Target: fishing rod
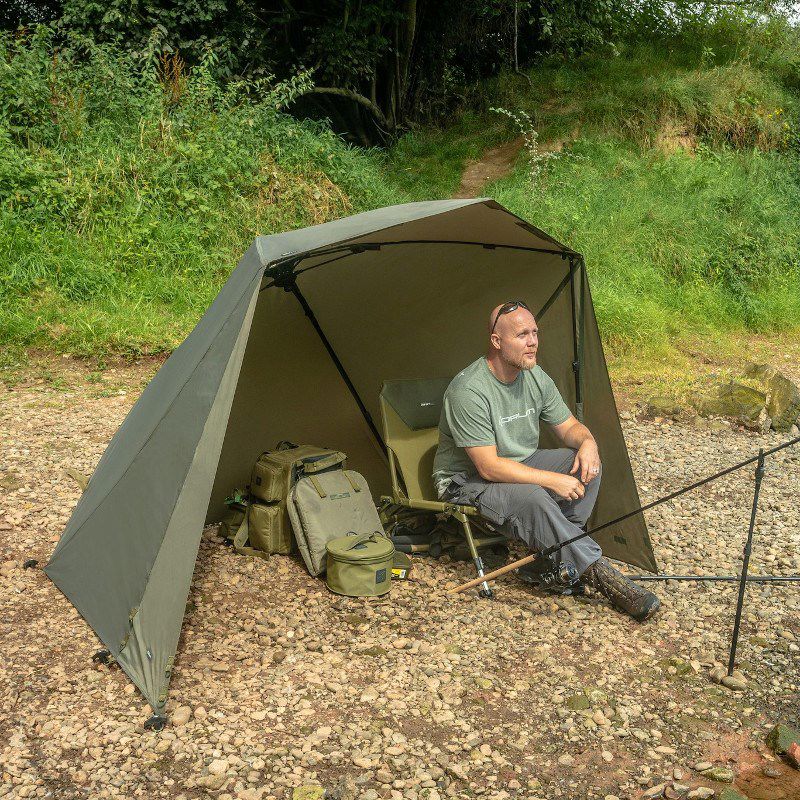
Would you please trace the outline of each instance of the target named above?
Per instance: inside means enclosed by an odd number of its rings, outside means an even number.
[[[546,558],[559,551],[564,547],[636,515],[659,505],[755,462],[763,462],[766,457],[800,442],[799,436],[765,451],[761,450],[759,454],[693,483],[641,507],[577,535],[565,541],[551,545],[539,553],[532,554],[504,566],[452,589],[448,590],[448,594],[453,594],[461,592],[494,578],[498,577],[540,558]],[[757,502],[757,494],[754,500],[754,509]],[[761,480],[757,478],[759,485]]]
[[[739,583],[742,579],[742,575],[726,575],[720,576],[716,575],[706,576],[674,575],[668,575],[659,574],[655,575],[626,575],[630,580],[637,581],[667,581],[671,580],[676,581],[707,582],[734,582]],[[772,575],[766,576],[748,576],[744,579],[749,583],[763,583],[800,582],[800,576],[776,576]]]

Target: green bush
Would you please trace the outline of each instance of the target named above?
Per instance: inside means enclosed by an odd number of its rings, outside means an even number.
[[[0,279],[0,343],[51,345],[77,353],[101,352],[109,348],[140,352],[170,350],[185,336],[215,295],[236,262],[257,235],[303,226],[401,200],[385,183],[374,155],[348,147],[322,123],[300,123],[281,111],[308,79],[303,74],[277,85],[261,81],[220,85],[212,79],[213,53],[191,71],[175,56],[144,62],[128,54],[72,37],[58,46],[50,29],[42,27],[29,35],[0,38],[0,246],[4,255]]]

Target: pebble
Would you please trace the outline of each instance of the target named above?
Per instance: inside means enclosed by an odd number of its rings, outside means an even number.
[[[219,759],[215,759],[209,764],[208,768],[208,772],[213,775],[223,775],[228,770],[229,766],[226,760]]]
[[[583,769],[586,754],[619,771],[629,762],[642,765],[607,800],[662,788],[664,798],[684,792],[678,756],[708,754],[715,739],[731,728],[764,736],[742,711],[742,698],[706,677],[726,659],[736,587],[724,584],[654,583],[663,607],[654,621],[635,627],[591,591],[585,598],[547,597],[514,580],[497,580],[495,602],[440,592],[473,576],[469,562],[415,558],[412,579],[394,584],[389,596],[367,600],[334,596],[293,557],[242,558],[223,547],[213,528],[202,535],[172,680],[170,724],[159,735],[141,730],[150,711],[120,668],[94,665],[85,654],[97,651],[97,637],[41,571],[18,568],[29,555],[45,563],[81,492],[61,471],[68,465],[89,475],[137,394],[99,396],[85,379],[66,389],[41,384],[0,390],[0,618],[9,623],[3,641],[0,705],[20,715],[0,745],[0,796],[43,797],[43,775],[65,775],[84,795],[98,798],[171,796],[178,800],[216,792],[217,800],[286,800],[305,785],[339,800],[418,800],[601,797],[596,767]],[[647,513],[661,571],[674,574],[736,572],[741,558],[742,503],[752,491],[752,475],[743,469],[702,493],[689,493]],[[678,421],[659,425],[632,415],[623,423],[643,503],[779,442],[779,435],[698,429]],[[783,586],[751,586],[744,609],[741,658],[747,660],[746,705],[766,709],[795,692],[796,613]],[[783,482],[764,480],[753,565],[779,575],[800,571],[796,551],[781,542],[781,532],[800,529],[794,489]],[[145,367],[115,367],[118,382],[139,387]],[[785,452],[767,470],[796,471],[800,459]],[[714,797],[700,786],[686,797]],[[541,742],[555,742],[560,749],[550,755]],[[350,784],[326,785],[331,774]],[[20,488],[5,490],[11,472]]]
[[[191,716],[191,708],[188,706],[178,706],[170,716],[169,721],[174,727],[180,727],[187,724]]]

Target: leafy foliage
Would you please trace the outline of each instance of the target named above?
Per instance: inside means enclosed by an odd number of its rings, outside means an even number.
[[[30,344],[56,340],[58,346],[86,353],[107,348],[140,351],[168,349],[180,340],[209,302],[237,259],[258,234],[311,224],[397,200],[384,186],[372,159],[347,147],[321,123],[299,123],[281,110],[309,80],[302,74],[277,83],[262,79],[218,84],[211,52],[190,70],[177,55],[162,55],[157,62],[74,37],[57,47],[51,29],[39,28],[30,35],[0,38],[0,246],[5,257],[0,276],[0,341]]]

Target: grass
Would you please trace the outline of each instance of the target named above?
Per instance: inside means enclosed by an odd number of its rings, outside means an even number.
[[[741,48],[708,64],[706,56],[678,43],[672,48],[640,45],[613,57],[587,56],[569,63],[552,61],[529,75],[531,83],[511,74],[474,88],[470,113],[459,121],[459,154],[467,149],[464,139],[471,135],[483,144],[520,134],[513,126],[504,126],[488,109],[491,104],[530,115],[545,149],[556,141],[564,147],[556,158],[542,163],[541,177],[532,182],[533,165],[522,156],[513,173],[482,192],[585,254],[601,330],[612,360],[677,360],[688,344],[711,353],[722,340],[753,334],[795,336],[800,330],[800,163],[796,125],[799,97],[791,66],[765,51],[744,56]],[[415,164],[415,183],[406,185],[410,192],[430,184],[444,197],[458,182],[459,173],[448,158],[449,128],[413,134],[410,147],[395,148],[387,167],[395,176]]]
[[[190,73],[174,58],[154,67],[104,47],[57,51],[46,28],[25,39],[0,39],[0,328],[0,343],[11,348],[47,347],[84,356],[123,352],[134,356],[172,350],[190,330],[256,236],[313,224],[406,199],[386,184],[377,155],[349,147],[322,124],[299,122],[278,110],[292,95],[292,85],[219,87],[204,64]]]
[[[523,154],[514,172],[484,192],[585,254],[612,372],[637,394],[636,374],[647,375],[649,384],[680,386],[681,371],[702,368],[703,358],[733,362],[732,342],[743,348],[750,340],[800,342],[800,178],[797,129],[800,71],[795,34],[766,26],[744,32],[715,29],[695,38],[625,46],[569,60],[548,59],[524,76],[509,73],[467,89],[464,111],[437,128],[414,129],[384,153],[348,147],[322,124],[296,121],[281,111],[291,100],[297,84],[218,86],[211,77],[211,63],[188,72],[177,59],[148,65],[111,49],[75,43],[57,52],[47,31],[0,42],[0,370],[14,371],[30,348],[103,358],[167,353],[186,336],[255,236],[298,227],[397,202],[448,197],[457,189],[465,162],[520,134],[507,118],[488,110],[496,106],[529,114],[544,146],[564,145],[558,157],[546,163],[536,183]]]

